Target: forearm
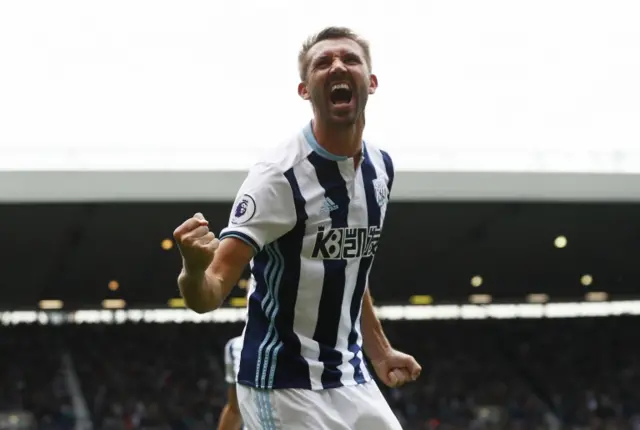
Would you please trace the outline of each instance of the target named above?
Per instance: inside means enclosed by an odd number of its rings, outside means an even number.
[[[219,279],[207,272],[189,272],[183,269],[178,277],[178,285],[182,296],[187,307],[198,313],[205,313],[216,309],[220,307],[223,301],[221,283]]]
[[[233,409],[228,403],[224,408],[221,414],[219,421],[218,430],[239,430],[242,425],[242,418],[240,413],[238,409]]]
[[[366,288],[364,295],[362,309],[361,325],[364,351],[369,358],[374,361],[385,356],[392,348],[385,334],[381,324],[375,313],[372,300],[368,288]]]

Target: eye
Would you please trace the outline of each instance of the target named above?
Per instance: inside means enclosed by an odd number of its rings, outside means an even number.
[[[320,58],[314,62],[314,68],[319,69],[326,68],[330,66],[331,62],[329,58]]]
[[[348,64],[360,64],[361,62],[360,58],[358,56],[354,55],[347,55],[346,57],[345,55],[344,61]]]

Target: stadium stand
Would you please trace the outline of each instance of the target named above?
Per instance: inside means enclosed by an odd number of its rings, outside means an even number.
[[[68,334],[74,340],[70,345],[95,429],[128,429],[132,428],[177,429],[208,429],[213,428],[224,403],[225,384],[221,356],[227,337],[235,334],[228,325],[202,326],[192,324],[144,325],[127,324],[111,326],[77,326],[72,328]]]
[[[62,352],[59,337],[53,336],[54,330],[48,327],[26,326],[15,326],[11,327],[0,327],[0,428],[14,428],[54,430],[73,428],[75,418],[62,361]]]
[[[457,429],[637,429],[640,424],[640,351],[636,339],[640,321],[632,317],[562,319],[450,321],[397,321],[384,323],[389,336],[396,347],[417,355],[425,370],[419,382],[397,389],[383,390],[406,430]],[[19,410],[31,412],[37,421],[31,426],[7,426],[2,428],[78,429],[74,414],[82,415],[80,405],[85,404],[94,430],[125,430],[141,429],[184,430],[214,428],[225,399],[222,352],[225,341],[242,330],[242,324],[95,324],[55,326],[23,325],[2,328],[1,385],[0,410],[17,416]],[[76,393],[83,400],[75,403],[63,363],[64,355],[68,353],[82,389]]]
[[[635,339],[640,319],[624,313],[638,314],[637,290],[640,205],[633,203],[519,203],[401,202],[388,212],[389,223],[370,280],[376,306],[405,308],[413,317],[422,304],[431,309],[476,303],[474,312],[485,308],[473,301],[474,296],[486,297],[493,307],[502,303],[534,305],[533,294],[551,306],[580,302],[572,318],[495,319],[446,320],[383,321],[393,345],[416,356],[425,369],[419,382],[397,389],[383,389],[406,430],[465,429],[640,430],[640,350]],[[144,308],[194,315],[180,308],[175,280],[181,262],[175,246],[163,246],[175,225],[185,215],[202,208],[218,231],[226,221],[228,203],[8,204],[0,212],[3,299],[0,316],[0,430],[139,430],[184,430],[214,428],[226,395],[222,366],[224,343],[243,329],[240,322],[181,323],[117,322],[103,300],[141,315]],[[581,305],[622,305],[611,317],[587,318],[599,309]],[[229,300],[229,312],[240,310],[245,291],[238,287]],[[553,243],[561,234],[569,242],[562,248]],[[33,225],[42,225],[47,231],[45,238]],[[33,314],[21,320],[20,310]],[[77,310],[85,310],[82,324]],[[478,274],[485,282],[473,283]]]

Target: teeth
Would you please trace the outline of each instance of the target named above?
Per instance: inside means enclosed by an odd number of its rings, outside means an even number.
[[[332,91],[339,89],[351,90],[348,84],[344,83],[339,83],[337,84],[332,85],[331,90]]]

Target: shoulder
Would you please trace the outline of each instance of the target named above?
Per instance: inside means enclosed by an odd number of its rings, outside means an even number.
[[[387,189],[386,193],[390,192],[393,186],[395,171],[394,165],[391,157],[389,153],[375,144],[365,140],[365,147],[366,155],[374,166],[378,174],[378,178],[383,182],[376,181],[374,184],[380,188],[386,188]],[[380,183],[386,184],[384,186],[380,185]]]
[[[311,150],[305,139],[303,133],[299,132],[285,140],[265,154],[254,164],[250,168],[242,188],[252,198],[254,193],[265,193],[272,198],[289,198],[291,189],[291,184],[294,168],[306,160]]]
[[[262,155],[260,159],[251,167],[250,172],[265,175],[282,175],[306,159],[311,151],[310,147],[306,142],[303,131],[300,131],[292,135],[282,141],[272,149]]]
[[[394,167],[392,158],[390,154],[387,150],[380,147],[374,142],[367,140],[365,143],[365,148],[367,155],[371,160],[374,165],[378,168],[385,170],[389,176],[392,176],[394,171]]]
[[[387,159],[391,162],[391,155],[387,148],[378,144],[376,141],[369,140],[365,140],[365,146],[366,150],[376,161],[383,162]]]

